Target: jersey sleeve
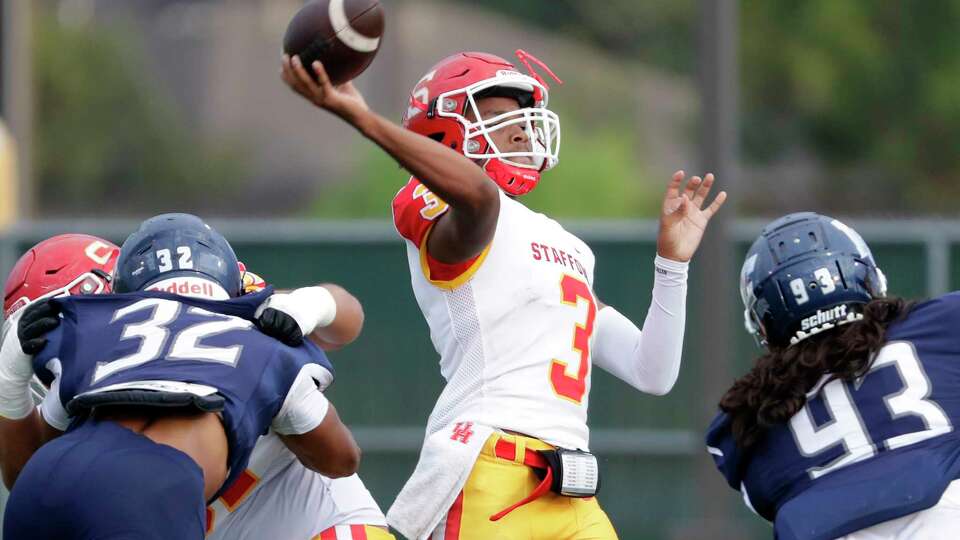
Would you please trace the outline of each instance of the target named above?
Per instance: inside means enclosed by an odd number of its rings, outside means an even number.
[[[47,424],[60,431],[65,431],[70,423],[71,417],[64,407],[65,402],[60,390],[62,373],[62,367],[59,357],[62,331],[61,326],[47,335],[48,343],[40,353],[33,358],[35,374],[46,388],[46,392],[39,407],[41,416]]]
[[[707,450],[713,459],[719,471],[724,477],[730,487],[739,491],[743,480],[740,464],[741,457],[740,452],[735,442],[731,429],[731,419],[726,413],[720,413],[712,422],[708,430],[706,438]]]
[[[320,388],[323,384],[323,380],[330,378],[330,374],[323,368],[316,364],[308,364],[303,366],[291,385],[286,395],[279,411],[272,420],[271,427],[276,433],[283,435],[299,435],[309,432],[321,424],[331,406]]]
[[[397,193],[392,204],[394,224],[400,236],[410,241],[419,249],[436,220],[449,210],[449,206],[417,180],[412,177],[409,182]]]
[[[334,381],[333,368],[323,351],[307,340],[298,348],[280,347],[275,369],[271,370],[275,378],[265,382],[275,388],[271,393],[283,398],[271,423],[272,429],[279,434],[288,435],[297,435],[305,433],[315,428],[322,422],[329,408],[329,404],[322,392]]]
[[[57,358],[60,354],[60,350],[62,338],[62,331],[59,327],[46,334],[47,343],[41,351],[33,357],[31,361],[33,370],[37,378],[44,386],[50,388],[57,375],[50,368],[52,359]]]
[[[451,290],[466,282],[478,270],[490,249],[489,244],[480,254],[463,262],[450,264],[438,261],[429,254],[426,245],[429,234],[436,221],[449,210],[449,205],[434,194],[415,178],[411,179],[396,195],[392,204],[394,224],[400,236],[410,242],[418,249],[420,256],[420,265],[426,279],[432,284],[441,288]]]
[[[70,416],[65,409],[60,390],[60,381],[62,374],[62,366],[59,358],[62,339],[62,325],[47,334],[48,344],[33,359],[33,367],[35,375],[47,389],[39,408],[42,417],[46,423],[60,431],[65,431],[70,424]]]

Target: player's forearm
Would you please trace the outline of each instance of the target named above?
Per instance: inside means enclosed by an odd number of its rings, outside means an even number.
[[[496,186],[477,164],[456,151],[428,138],[403,128],[375,113],[367,111],[351,121],[364,136],[376,143],[429,189],[456,210],[477,215],[498,215],[499,195]]]
[[[652,301],[645,320],[642,333],[633,323],[610,307],[603,308],[598,317],[598,327],[594,350],[594,363],[641,391],[656,395],[664,395],[670,391],[678,378],[681,361],[684,330],[687,268],[687,264],[658,258],[655,265],[655,279]]]
[[[321,285],[330,292],[336,304],[336,314],[333,320],[328,326],[315,328],[308,338],[325,350],[335,349],[352,343],[361,333],[364,320],[364,312],[361,304],[354,296],[338,285],[330,284]]]
[[[670,391],[678,379],[681,362],[685,324],[688,263],[684,263],[658,258],[655,267],[655,280],[651,304],[643,326],[645,337],[640,343],[640,357],[643,361],[638,364],[640,375],[652,389],[648,392],[663,395]]]
[[[298,434],[280,434],[280,438],[306,468],[332,478],[338,478],[353,475],[358,469],[361,457],[361,452],[348,428],[342,423],[334,407],[331,403],[321,423],[311,430]]]
[[[40,448],[46,439],[43,421],[36,409],[30,415],[18,420],[0,418],[0,470],[2,470],[3,481],[7,489],[11,489],[18,475],[32,455]]]

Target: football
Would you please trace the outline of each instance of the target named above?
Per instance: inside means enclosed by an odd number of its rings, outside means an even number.
[[[379,49],[384,28],[384,13],[379,0],[315,0],[304,6],[290,21],[285,34],[283,44],[284,52],[292,56],[297,54],[310,75],[316,79],[311,64],[317,60],[321,61],[334,86],[346,83],[361,74],[371,63]]]

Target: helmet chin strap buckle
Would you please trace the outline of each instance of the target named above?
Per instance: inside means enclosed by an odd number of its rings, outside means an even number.
[[[540,179],[540,172],[533,170],[508,164],[499,159],[490,158],[485,165],[484,169],[488,176],[506,193],[513,196],[521,196],[533,190],[537,185]]]

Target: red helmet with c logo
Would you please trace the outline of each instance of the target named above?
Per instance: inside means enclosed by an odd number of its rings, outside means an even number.
[[[4,288],[4,317],[6,318],[35,301],[44,298],[78,294],[94,294],[110,292],[111,277],[119,252],[119,247],[105,239],[83,234],[63,234],[42,241],[26,252],[16,263],[7,278]]]

